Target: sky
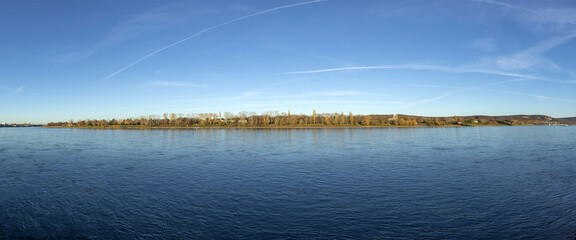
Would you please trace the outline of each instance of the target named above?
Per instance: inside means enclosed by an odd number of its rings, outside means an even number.
[[[73,120],[127,118],[170,113],[266,112],[273,111],[311,114],[314,109],[319,113],[350,112],[357,114],[404,114],[430,116],[539,114],[557,117],[576,117],[576,2],[569,0],[524,0],[520,1],[464,0],[330,0],[323,1],[257,0],[232,1],[212,0],[159,1],[155,0],[43,1],[39,0],[19,1],[0,0],[0,122],[17,123],[42,123]]]

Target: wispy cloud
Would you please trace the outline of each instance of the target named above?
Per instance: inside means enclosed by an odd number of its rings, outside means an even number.
[[[163,87],[182,87],[201,88],[208,88],[208,86],[204,84],[199,84],[187,82],[167,81],[152,81],[154,82],[149,82],[148,86]]]
[[[164,30],[189,20],[195,17],[216,13],[219,11],[208,9],[202,9],[185,7],[180,4],[172,4],[147,11],[139,14],[125,21],[120,23],[114,27],[98,42],[84,49],[57,54],[56,59],[59,62],[65,64],[73,63],[88,58],[100,50],[107,47],[129,41],[150,34]]]
[[[441,88],[454,89],[458,89],[462,87],[449,86],[441,85],[432,85],[414,84],[402,84],[400,85],[395,85],[398,86],[417,87],[424,88]]]
[[[482,58],[474,67],[496,69],[506,71],[539,71],[557,75],[558,77],[572,79],[561,82],[573,84],[576,83],[576,73],[561,67],[552,61],[544,57],[547,52],[571,41],[576,37],[576,32],[573,27],[576,26],[576,8],[555,8],[550,4],[537,5],[533,2],[521,2],[525,4],[533,4],[529,7],[525,7],[499,1],[489,0],[473,0],[476,2],[491,4],[519,11],[516,20],[526,23],[530,27],[540,33],[543,28],[547,33],[553,32],[557,36],[550,37],[526,49],[507,56],[502,56]]]
[[[458,89],[445,92],[440,95],[436,97],[428,98],[405,104],[404,105],[399,108],[402,108],[403,109],[412,107],[418,105],[433,102],[441,100],[456,93],[468,90],[468,88],[461,88],[463,89]]]
[[[259,92],[253,91],[248,91],[250,92],[245,92],[238,96],[232,97],[232,99],[237,100],[239,100],[253,98],[259,94]]]
[[[501,92],[505,93],[510,94],[525,96],[542,100],[558,101],[572,103],[576,103],[576,100],[574,100],[559,98],[547,96],[542,95],[525,93],[512,91],[503,90],[495,89],[485,89],[485,90]]]
[[[557,47],[570,41],[576,37],[576,31],[575,31],[559,36],[547,39],[539,43],[532,47],[519,52],[514,54],[510,56],[500,57],[493,59],[489,59],[485,60],[484,64],[493,64],[500,69],[511,70],[524,69],[535,66],[544,67],[550,66],[550,62],[542,57],[541,55],[552,49]]]
[[[575,25],[576,23],[576,8],[551,8],[549,3],[541,6],[534,6],[531,8],[521,6],[499,1],[489,0],[472,0],[475,2],[490,4],[500,6],[506,8],[517,10],[526,14],[519,15],[519,20],[529,22],[541,24],[558,24],[562,25],[566,24]]]
[[[4,86],[0,85],[0,89],[4,90],[4,95],[19,95],[23,92],[24,88],[24,86],[16,87],[18,88]]]
[[[474,87],[449,87],[453,89],[454,90],[447,91],[442,93],[438,96],[430,98],[423,99],[403,105],[401,108],[409,108],[418,105],[438,101],[460,92],[467,91],[475,89],[477,89],[481,86],[476,86]],[[502,84],[510,82],[511,81],[503,81],[501,82],[493,83],[485,85],[482,85],[483,87]]]
[[[303,105],[308,106],[331,105],[339,107],[340,106],[373,106],[399,105],[404,104],[404,102],[398,101],[357,101],[335,100],[324,100],[306,99],[301,100],[279,101],[254,102],[252,103],[243,103],[239,106],[256,107],[278,107],[289,108],[295,106]],[[337,109],[341,112],[342,107]]]
[[[559,25],[559,29],[562,29],[566,24],[571,25],[576,25],[576,8],[563,8],[559,9],[555,8],[548,8],[546,9],[542,9],[534,14],[526,15],[524,18],[526,21],[536,23],[544,23],[555,24]]]
[[[471,48],[486,52],[492,52],[496,50],[497,49],[496,44],[496,39],[492,38],[480,38],[472,41],[469,45]]]
[[[91,49],[84,50],[80,50],[62,53],[57,54],[54,59],[57,63],[62,64],[69,64],[80,61],[89,57],[97,51],[98,50],[94,47],[89,48]]]
[[[223,23],[206,28],[192,35],[180,40],[170,44],[158,49],[131,63],[111,74],[106,77],[106,79],[109,79],[142,61],[154,55],[167,49],[187,41],[195,38],[205,33],[213,30],[233,23],[239,21],[249,18],[261,15],[267,13],[283,9],[295,7],[314,3],[326,1],[328,0],[313,0],[315,1],[302,2],[269,9],[252,14],[240,17]]]
[[[160,31],[188,20],[191,18],[201,16],[217,13],[217,11],[209,9],[200,9],[196,8],[192,11],[187,7],[178,4],[161,7],[139,14],[132,18],[115,26],[107,35],[103,41],[97,44],[98,47],[104,47],[140,37],[152,33]]]
[[[20,87],[16,89],[12,92],[17,95],[21,93],[23,91],[23,87]]]
[[[224,98],[219,98],[219,100],[239,100],[252,99],[256,100],[256,99],[260,100],[283,99],[301,99],[320,98],[339,97],[360,95],[365,93],[360,91],[348,90],[333,90],[329,91],[305,92],[299,94],[281,95],[272,95],[266,92],[256,91],[251,91],[245,92],[237,96]]]
[[[363,94],[363,92],[350,90],[343,90],[345,91],[339,90],[335,90],[337,91],[325,91],[313,92],[305,93],[299,96],[306,97],[320,97],[339,96],[353,96]]]
[[[446,98],[453,95],[461,92],[474,90],[489,91],[493,91],[529,97],[543,100],[547,100],[567,102],[576,103],[576,101],[572,100],[565,99],[546,96],[526,93],[511,91],[488,88],[500,85],[516,82],[525,81],[525,79],[510,79],[512,80],[503,81],[487,84],[470,87],[463,87],[459,88],[455,87],[448,87],[454,89],[449,91],[444,92],[439,95],[435,97],[423,99],[403,105],[401,108],[409,108],[414,106],[438,101]],[[436,87],[435,85],[431,87]]]
[[[293,115],[294,114],[298,113],[299,109],[294,109],[295,106],[306,106],[306,108],[315,109],[320,112],[324,113],[338,111],[346,111],[350,110],[355,111],[359,111],[367,106],[391,106],[395,107],[405,103],[404,102],[396,101],[372,101],[368,100],[364,101],[360,100],[353,101],[341,100],[306,99],[279,100],[263,101],[222,102],[218,99],[209,99],[201,101],[207,105],[214,105],[215,108],[220,108],[224,107],[228,110],[236,109],[240,111],[247,109],[254,111],[276,109],[274,110],[288,109],[292,110]],[[180,102],[174,104],[182,104]]]

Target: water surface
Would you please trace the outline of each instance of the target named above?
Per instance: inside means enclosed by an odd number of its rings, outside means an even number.
[[[537,126],[533,127],[319,129],[205,129],[173,130],[114,130],[7,128],[0,129],[0,239],[36,238],[99,239],[255,239],[545,239],[571,239],[576,231],[576,127]]]

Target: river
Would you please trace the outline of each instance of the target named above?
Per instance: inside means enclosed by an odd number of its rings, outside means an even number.
[[[21,128],[0,128],[0,239],[572,239],[576,230],[576,126],[519,126],[513,127],[416,128],[266,129],[114,130]]]

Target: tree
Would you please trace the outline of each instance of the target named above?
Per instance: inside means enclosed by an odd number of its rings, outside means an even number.
[[[398,121],[398,125],[402,126],[406,126],[407,125],[407,121],[403,118],[400,118]]]
[[[313,124],[316,124],[316,112],[314,109],[313,112],[312,118],[313,120],[312,119]]]
[[[350,124],[354,124],[354,118],[352,112],[349,112],[349,118]]]
[[[332,124],[331,119],[332,118],[328,115],[327,115],[325,116],[324,117],[324,123],[328,125],[331,125]]]
[[[225,112],[224,115],[225,120],[226,124],[231,124],[233,120],[233,118],[235,118],[234,114],[230,112]]]
[[[174,124],[174,119],[175,121],[176,115],[173,113],[172,113],[168,116],[170,116],[169,124],[171,125]]]
[[[368,116],[364,116],[364,118],[362,120],[362,124],[366,126],[370,125],[372,118],[370,115],[366,115]]]

